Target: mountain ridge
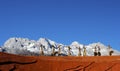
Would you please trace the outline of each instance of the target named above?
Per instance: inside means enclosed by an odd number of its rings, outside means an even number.
[[[9,53],[21,55],[40,55],[40,51],[42,50],[41,47],[42,44],[44,46],[43,53],[44,51],[44,55],[49,56],[52,54],[53,50],[53,45],[54,47],[54,52],[59,52],[60,50],[61,54],[68,55],[69,51],[70,51],[71,55],[74,56],[78,56],[79,51],[78,50],[79,46],[81,49],[81,53],[83,56],[84,47],[83,49],[84,45],[86,48],[86,52],[87,56],[94,56],[94,50],[93,50],[97,44],[97,46],[100,46],[101,50],[102,57],[103,56],[107,56],[109,55],[108,48],[108,47],[103,44],[99,42],[98,43],[94,43],[87,45],[80,44],[79,42],[75,41],[70,44],[71,45],[64,45],[60,43],[56,43],[56,42],[46,38],[41,38],[38,40],[37,41],[28,39],[29,38],[16,38],[12,37],[14,38],[9,38],[0,49],[0,52],[4,52]],[[112,49],[114,51],[113,55],[120,55],[120,52],[116,50]],[[68,46],[72,49],[69,50]],[[60,49],[58,48],[60,45]]]

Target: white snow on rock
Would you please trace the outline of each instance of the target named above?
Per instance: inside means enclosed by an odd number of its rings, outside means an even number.
[[[55,52],[58,52],[59,50],[58,46],[60,46],[61,50],[60,53],[64,55],[68,55],[68,51],[69,51],[67,46],[70,46],[71,50],[70,48],[70,51],[73,57],[74,56],[78,56],[79,51],[78,49],[80,46],[81,50],[81,54],[83,55],[83,46],[85,46],[87,53],[86,51],[88,57],[89,56],[94,56],[94,50],[96,45],[100,47],[101,49],[100,51],[102,56],[108,56],[109,54],[109,52],[108,47],[103,44],[99,42],[98,43],[94,43],[87,45],[80,44],[79,42],[75,41],[70,44],[72,45],[65,45],[58,43],[55,42],[49,39],[45,38],[41,38],[37,41],[33,40],[29,40],[28,38],[11,38],[9,39],[8,39],[0,49],[0,52],[4,52],[13,54],[24,55],[40,55],[41,46],[42,44],[45,48],[43,49],[44,55],[51,55],[53,50],[52,51],[52,46],[56,47],[55,48]],[[120,55],[120,52],[116,50],[112,49],[114,51],[113,55]]]
[[[2,52],[2,48],[0,46],[0,52]]]

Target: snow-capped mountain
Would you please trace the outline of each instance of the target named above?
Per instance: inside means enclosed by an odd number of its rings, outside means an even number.
[[[44,53],[44,55],[48,56],[52,54],[54,52],[58,52],[56,53],[60,52],[63,55],[68,55],[70,52],[72,56],[78,56],[79,52],[79,49],[81,49],[81,54],[83,55],[84,48],[83,47],[87,48],[86,49],[86,52],[87,56],[93,56],[94,54],[94,50],[96,45],[100,47],[100,51],[102,56],[110,55],[109,54],[109,52],[108,47],[103,44],[99,42],[98,43],[94,43],[87,45],[85,45],[81,44],[76,41],[72,42],[71,45],[65,45],[58,43],[55,42],[51,40],[45,38],[41,38],[37,41],[33,40],[29,40],[28,38],[12,38],[8,39],[0,49],[0,52],[4,52],[13,54],[24,55],[40,55],[40,52],[43,51]],[[116,50],[112,49],[114,51],[113,55],[120,55],[120,52]],[[44,46],[44,48],[42,48],[40,47]]]

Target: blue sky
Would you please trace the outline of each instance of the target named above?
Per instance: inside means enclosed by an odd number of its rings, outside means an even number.
[[[49,38],[50,39],[55,41],[59,43],[67,44],[67,45],[74,41],[77,41],[82,44],[89,44],[95,42],[100,42],[106,45],[110,44],[114,49],[120,50],[120,39],[119,41],[120,34],[119,29],[120,31],[120,1],[118,0],[0,0],[0,45],[2,46],[6,40],[10,38],[11,37],[20,37],[32,39],[37,40],[41,37]]]

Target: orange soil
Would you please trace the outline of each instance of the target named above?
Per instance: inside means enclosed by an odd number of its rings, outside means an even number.
[[[78,57],[72,57],[74,56],[67,57],[69,56],[61,57],[45,56],[22,56],[10,54],[4,53],[0,53],[0,71],[119,71],[120,65],[120,56],[99,56],[93,57],[95,56]]]

